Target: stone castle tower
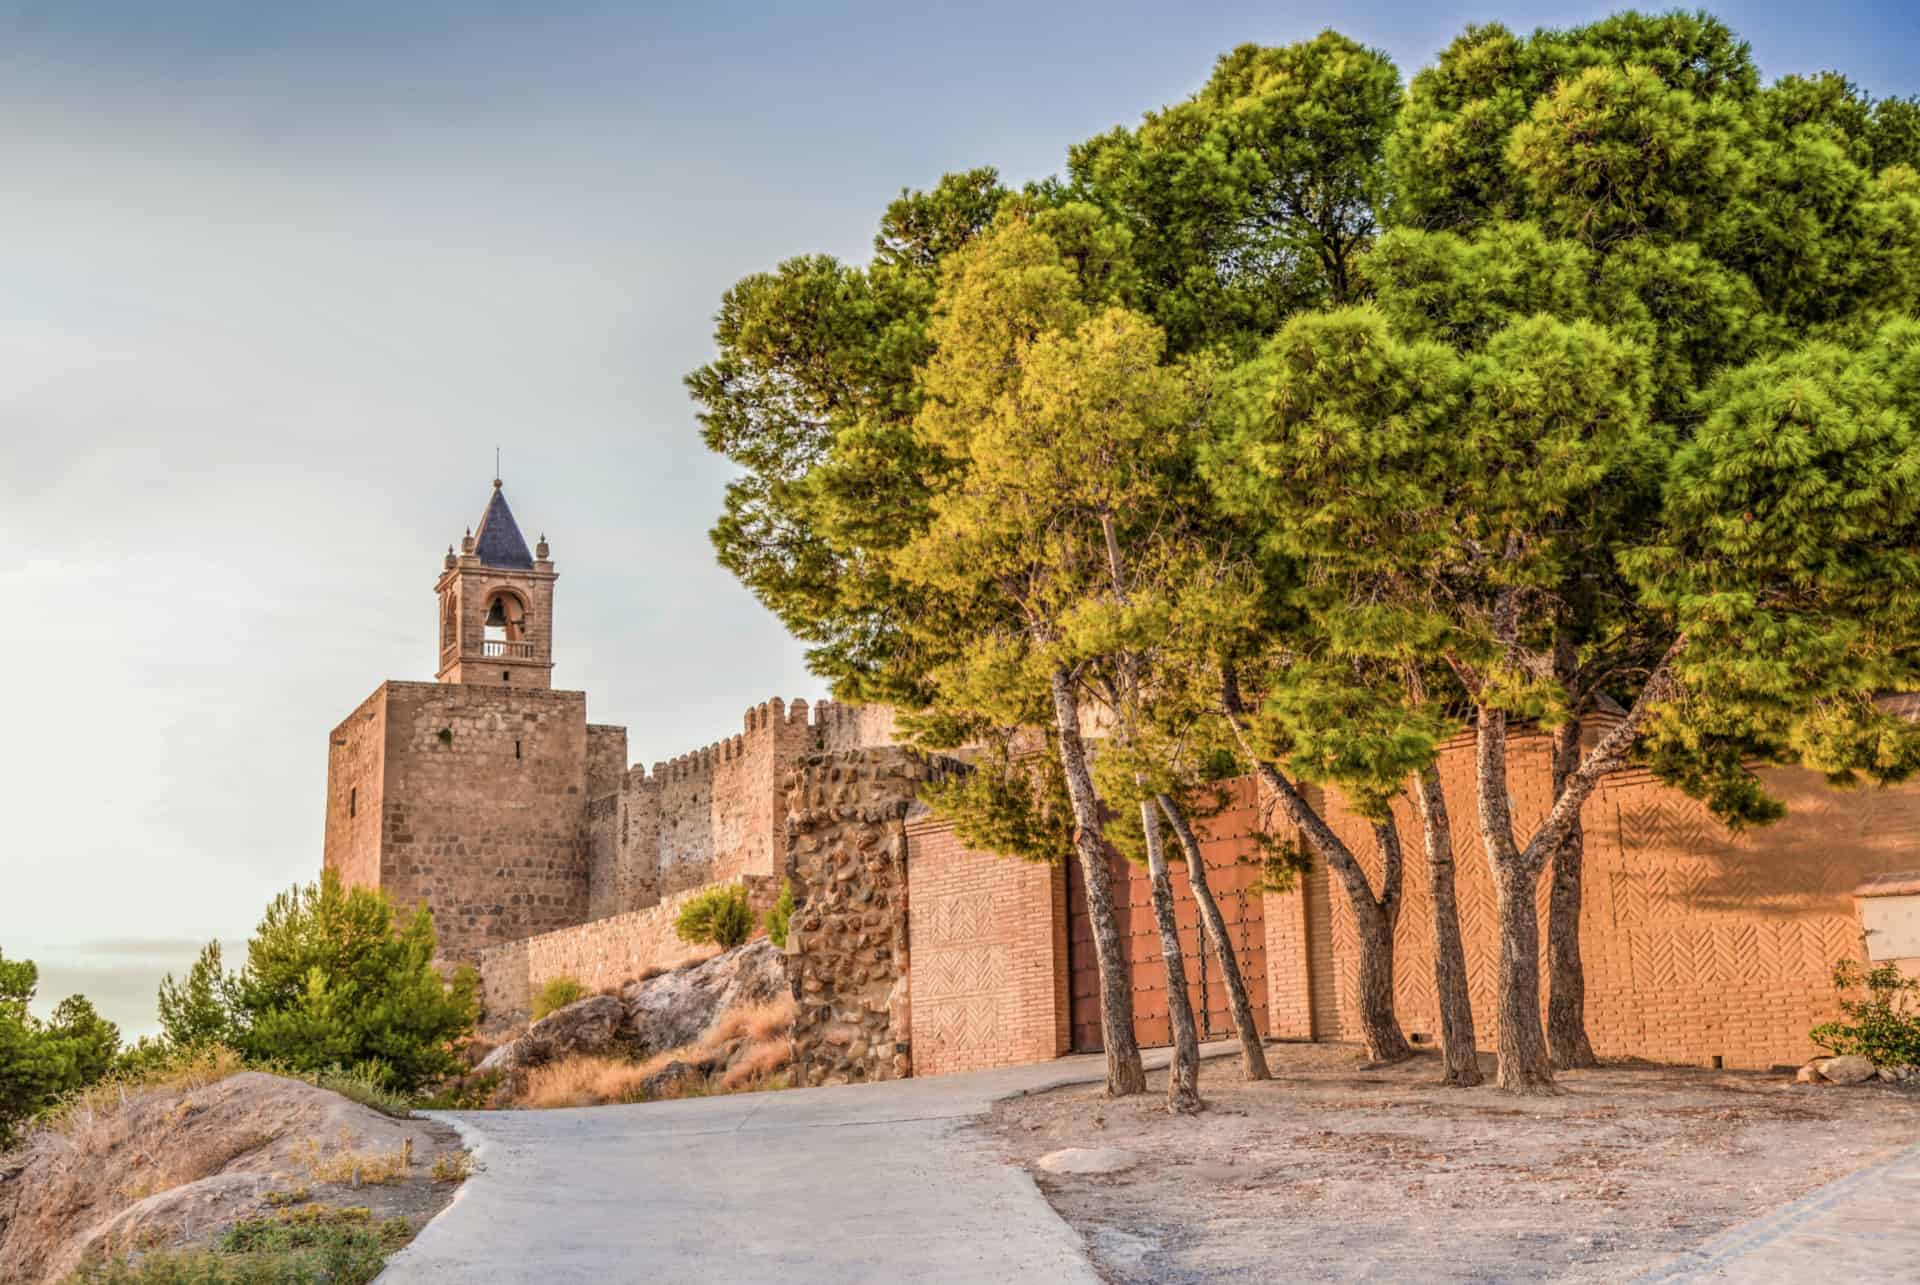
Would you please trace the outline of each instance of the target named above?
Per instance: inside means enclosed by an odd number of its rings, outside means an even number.
[[[497,478],[478,525],[446,554],[438,579],[437,682],[387,681],[377,689],[330,735],[324,862],[349,884],[384,888],[401,908],[424,904],[433,911],[442,957],[472,961],[485,948],[649,907],[667,896],[711,882],[752,879],[774,882],[785,861],[784,780],[802,754],[889,738],[889,711],[772,700],[746,710],[741,733],[646,769],[628,766],[626,727],[588,724],[585,693],[553,689],[555,568],[544,536],[529,550]]]

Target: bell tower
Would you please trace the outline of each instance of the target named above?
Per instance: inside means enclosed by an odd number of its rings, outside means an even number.
[[[467,530],[457,555],[450,546],[436,587],[439,600],[439,662],[437,676],[440,682],[543,689],[551,687],[553,589],[556,578],[544,535],[530,553],[506,500],[498,477],[477,528]]]

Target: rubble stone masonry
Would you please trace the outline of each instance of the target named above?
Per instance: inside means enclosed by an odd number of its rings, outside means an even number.
[[[787,941],[788,969],[799,1011],[794,1026],[794,1083],[813,1085],[893,1079],[913,1074],[907,974],[907,856],[904,818],[928,766],[917,754],[897,748],[808,756],[795,767],[787,800],[787,869],[795,904]]]

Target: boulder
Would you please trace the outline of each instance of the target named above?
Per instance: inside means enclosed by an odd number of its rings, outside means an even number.
[[[736,1006],[769,1002],[789,992],[784,953],[763,938],[705,960],[689,963],[647,980],[630,983],[620,992],[625,1014],[625,1038],[635,1057],[643,1058],[697,1041],[719,1015]]]
[[[690,1091],[705,1088],[706,1078],[692,1065],[676,1059],[643,1081],[641,1088],[643,1100],[656,1101],[687,1096]]]
[[[1820,1060],[1814,1064],[1820,1075],[1830,1082],[1843,1085],[1854,1085],[1873,1079],[1876,1073],[1875,1065],[1866,1057],[1855,1055],[1844,1055]]]
[[[603,1054],[612,1051],[621,1041],[628,1011],[620,998],[599,994],[562,1007],[531,1026],[525,1034],[494,1049],[478,1064],[477,1071],[500,1071],[512,1075],[577,1054]]]
[[[1828,1082],[1818,1069],[1816,1063],[1809,1063],[1800,1067],[1796,1074],[1796,1082],[1804,1084],[1823,1084]]]
[[[1143,1159],[1138,1153],[1120,1148],[1070,1148],[1054,1151],[1040,1157],[1036,1165],[1047,1173],[1084,1176],[1117,1174],[1135,1168]]]

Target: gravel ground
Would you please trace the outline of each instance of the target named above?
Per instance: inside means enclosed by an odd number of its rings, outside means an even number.
[[[1116,1282],[1313,1281],[1622,1281],[1747,1219],[1920,1141],[1920,1093],[1905,1086],[1796,1086],[1788,1075],[1627,1064],[1562,1075],[1563,1094],[1538,1100],[1438,1087],[1435,1055],[1390,1068],[1364,1068],[1351,1045],[1270,1045],[1271,1082],[1243,1082],[1236,1059],[1215,1059],[1203,1066],[1202,1088],[1211,1109],[1194,1118],[1171,1118],[1163,1110],[1164,1072],[1150,1076],[1151,1095],[1115,1101],[1094,1085],[1000,1101],[980,1128],[1009,1161],[1027,1167],[1058,1212],[1085,1237],[1100,1272]],[[1123,1147],[1146,1157],[1141,1166],[1115,1177],[1055,1176],[1034,1167],[1039,1156],[1067,1147]]]

